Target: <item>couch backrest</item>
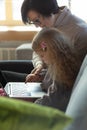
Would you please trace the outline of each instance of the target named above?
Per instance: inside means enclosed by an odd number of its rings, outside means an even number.
[[[74,119],[72,124],[68,127],[63,130],[87,130],[87,55],[84,60],[79,73],[76,80],[74,87],[74,89],[71,96],[68,106],[66,110],[66,114],[70,116]]]
[[[75,82],[74,85],[73,90],[75,88],[78,83],[78,81],[79,81],[82,74],[84,70],[87,65],[87,54],[84,59],[79,72]]]

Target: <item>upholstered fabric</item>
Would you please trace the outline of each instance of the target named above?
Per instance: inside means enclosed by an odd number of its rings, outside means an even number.
[[[23,44],[17,47],[16,50],[16,59],[19,60],[31,60],[32,59],[32,55],[33,51],[32,48],[32,44],[30,43],[25,43],[27,44]]]
[[[68,105],[66,112],[67,115],[71,116],[74,120],[73,123],[67,128],[63,130],[87,130],[87,65],[84,69],[79,81],[78,82],[71,96],[71,98]]]
[[[0,69],[2,70],[11,71],[23,73],[30,73],[33,68],[33,65],[31,60],[6,60],[2,61],[1,59],[0,64]]]
[[[87,65],[87,54],[84,59],[79,72],[78,75],[74,84],[73,91],[75,87],[78,83],[78,81],[79,81],[82,74],[84,70]]]
[[[1,97],[0,100],[0,130],[63,130],[63,128],[67,125],[71,123],[72,119],[64,114],[64,113],[56,109],[53,109],[48,107],[44,107],[40,105],[37,105],[33,103],[29,103],[22,101],[16,100],[8,98]]]

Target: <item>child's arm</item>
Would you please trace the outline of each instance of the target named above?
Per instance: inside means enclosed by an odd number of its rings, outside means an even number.
[[[30,75],[29,73],[26,77],[25,83],[26,82],[42,82],[47,71],[47,69],[43,69],[40,73],[32,73],[32,71]]]
[[[33,74],[39,74],[44,67],[46,65],[44,63],[38,55],[34,52],[33,53],[32,60],[34,68],[31,72]]]

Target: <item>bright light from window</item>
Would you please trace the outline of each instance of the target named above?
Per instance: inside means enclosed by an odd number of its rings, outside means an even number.
[[[21,8],[22,2],[25,0],[12,0],[12,4],[13,16],[13,20],[21,20]]]
[[[68,8],[68,0],[56,0],[58,1],[58,5],[61,6],[67,6]]]
[[[0,0],[0,20],[5,20],[6,16],[5,18],[5,0]]]
[[[83,20],[87,20],[87,6],[86,2],[87,4],[86,0],[60,0],[56,0],[58,1],[58,5],[61,6],[68,6],[69,8],[69,1],[71,2],[71,12],[75,15],[83,19]]]
[[[87,4],[86,0],[72,0],[71,5],[71,9],[72,13],[81,18],[85,20],[87,20],[87,6],[86,2]]]

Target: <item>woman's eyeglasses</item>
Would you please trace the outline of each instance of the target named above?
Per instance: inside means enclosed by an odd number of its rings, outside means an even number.
[[[37,19],[36,19],[32,21],[31,22],[28,18],[28,23],[31,24],[40,25],[41,23],[38,17]]]
[[[27,20],[29,24],[41,25],[42,24],[41,20],[43,19],[41,18],[45,18],[43,16],[39,15],[38,14],[37,18],[34,19],[36,20],[30,20],[28,17],[28,20]]]

